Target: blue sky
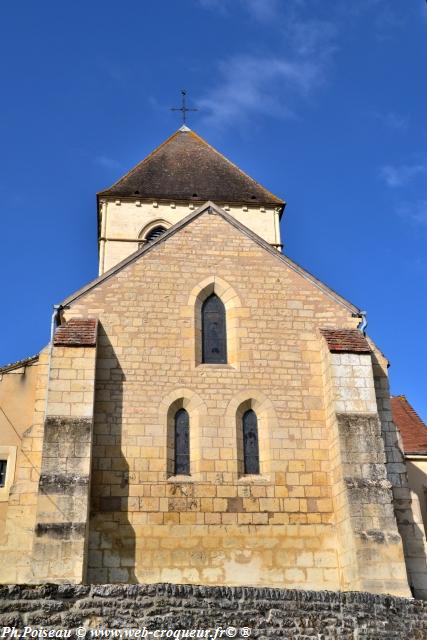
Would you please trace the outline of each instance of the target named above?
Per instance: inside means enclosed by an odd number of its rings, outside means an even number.
[[[190,117],[190,126],[248,173],[289,203],[281,225],[286,254],[368,313],[368,332],[391,361],[390,374],[393,394],[403,393],[427,421],[426,365],[427,357],[425,318],[427,310],[427,120],[426,97],[427,3],[423,0],[330,0],[139,0],[74,2],[26,1],[2,4],[1,15],[0,61],[2,97],[0,105],[0,170],[2,298],[0,364],[36,353],[48,341],[51,307],[97,275],[96,214],[95,193],[111,184],[175,130],[181,123],[170,107],[179,105],[179,89],[187,87],[192,105],[200,109]]]

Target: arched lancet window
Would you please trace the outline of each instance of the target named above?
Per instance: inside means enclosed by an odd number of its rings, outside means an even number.
[[[175,467],[174,471],[176,475],[190,475],[190,464],[189,441],[189,415],[185,409],[181,408],[176,412],[174,421],[175,425],[174,433]]]
[[[158,225],[150,230],[147,234],[145,238],[145,239],[147,243],[151,242],[156,239],[166,231],[165,227],[161,225]]]
[[[226,322],[225,309],[224,305],[218,296],[213,293],[204,302],[202,306],[202,362],[211,364],[216,363],[227,363],[226,328]]]
[[[251,408],[244,413],[242,418],[244,467],[244,474],[259,474],[259,454],[258,431],[257,417],[255,412]]]

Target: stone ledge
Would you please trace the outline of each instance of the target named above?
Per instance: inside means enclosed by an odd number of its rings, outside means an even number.
[[[44,536],[54,539],[59,539],[70,540],[76,538],[80,538],[84,536],[86,528],[86,524],[83,522],[54,522],[50,523],[38,523],[35,528],[35,533],[37,538],[40,538]]]
[[[73,474],[45,473],[41,473],[39,480],[39,488],[43,493],[54,494],[86,494],[89,484],[89,476]]]

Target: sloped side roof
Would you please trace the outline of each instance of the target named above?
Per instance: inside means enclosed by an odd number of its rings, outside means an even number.
[[[423,453],[427,454],[427,427],[407,400],[405,395],[397,396],[391,398],[391,402],[393,421],[401,433],[403,444],[405,454],[412,453]]]
[[[204,202],[208,200],[227,203],[266,204],[283,205],[285,203],[243,172],[193,131],[183,127],[174,134],[110,188],[100,192],[97,196],[109,196],[198,201]]]
[[[55,346],[75,347],[96,346],[97,319],[89,318],[90,319],[71,318],[68,322],[58,327],[55,332],[53,341]]]
[[[329,351],[335,353],[370,353],[371,349],[364,335],[358,329],[320,329],[321,332],[327,342]]]
[[[37,354],[20,360],[0,366],[0,373],[6,373],[15,369],[23,367],[28,366],[38,361],[39,355]]]
[[[289,258],[278,251],[263,239],[213,202],[207,202],[196,210],[175,224],[153,241],[145,245],[101,275],[62,301],[61,306],[65,307],[93,289],[116,274],[128,265],[153,250],[172,236],[190,224],[201,215],[214,213],[220,216],[272,256],[315,286],[332,299],[346,308],[352,313],[359,315],[360,309],[348,301],[310,273]]]

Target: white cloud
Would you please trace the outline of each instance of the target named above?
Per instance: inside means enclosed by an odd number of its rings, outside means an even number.
[[[219,62],[217,76],[197,105],[205,125],[222,128],[244,122],[258,115],[280,118],[287,117],[296,117],[297,109],[301,114],[300,104],[325,83],[333,54],[337,51],[337,38],[341,19],[336,20],[336,11],[328,12],[328,20],[313,19],[313,5],[304,0],[197,0],[199,6],[227,13],[236,7],[246,12],[259,23],[260,33],[263,26],[269,29],[268,50],[265,41],[260,53],[255,54],[253,42],[246,51],[238,51]]]
[[[220,70],[220,79],[216,87],[209,92],[204,98],[198,101],[198,108],[207,114],[204,119],[207,124],[220,127],[244,120],[252,114],[260,114],[278,117],[289,117],[294,115],[291,96],[308,95],[321,80],[321,69],[314,62],[299,60],[289,60],[283,57],[268,56],[258,57],[251,55],[238,55],[222,63]]]
[[[387,112],[382,112],[374,109],[370,111],[369,110],[368,115],[376,120],[383,126],[393,131],[398,131],[402,132],[407,130],[410,123],[410,119],[408,115],[404,115],[393,111]]]
[[[337,26],[331,22],[302,17],[307,7],[304,0],[293,0],[279,5],[275,0],[244,0],[245,7],[257,20],[266,22],[271,20],[276,32],[270,51],[255,54],[252,47],[250,51],[237,53],[222,61],[218,66],[218,76],[216,81],[197,104],[205,124],[219,128],[245,122],[250,117],[261,115],[279,118],[288,117],[296,117],[296,110],[302,97],[306,99],[325,82],[332,55],[337,50],[336,43]],[[219,2],[222,0],[199,0],[205,3]]]
[[[100,57],[97,62],[104,75],[112,82],[118,85],[122,85],[126,84],[130,81],[129,70],[127,67],[123,66],[120,62],[109,57]]]
[[[224,11],[226,9],[228,0],[197,0],[197,4],[198,4],[203,8],[205,9],[216,10]]]
[[[112,158],[105,155],[99,155],[94,158],[94,162],[97,164],[109,169],[120,169],[121,164]]]
[[[427,171],[427,165],[423,164],[416,164],[412,165],[402,165],[398,166],[386,165],[381,168],[380,173],[388,186],[393,188],[397,187],[401,187],[406,185],[420,174],[425,174]]]
[[[293,19],[288,22],[286,30],[291,41],[293,49],[297,55],[304,56],[315,56],[320,55],[323,57],[332,53],[336,50],[335,38],[338,30],[337,24],[330,22],[318,20],[307,20]]]
[[[279,14],[279,4],[278,0],[243,0],[244,5],[251,15],[252,17],[261,22],[269,22],[275,19]]]
[[[401,217],[405,218],[414,224],[418,226],[425,227],[427,228],[427,200],[419,200],[411,203],[409,202],[401,203],[397,208],[397,212]]]
[[[217,11],[224,14],[231,8],[239,5],[240,9],[246,10],[251,17],[258,21],[266,23],[275,19],[280,11],[280,7],[279,0],[197,0],[197,2],[202,8]]]
[[[407,129],[409,124],[409,117],[398,114],[394,112],[388,112],[384,117],[384,122],[390,129],[403,131]]]

